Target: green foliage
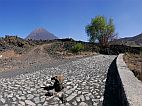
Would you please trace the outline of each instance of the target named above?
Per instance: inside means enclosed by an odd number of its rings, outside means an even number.
[[[77,53],[82,51],[83,49],[84,51],[84,47],[83,44],[79,43],[78,43],[74,45],[71,50],[73,54],[74,53]]]
[[[107,23],[107,19],[103,16],[95,16],[97,17],[93,18],[90,24],[86,26],[86,31],[89,37],[89,41],[92,42],[96,42],[97,39],[102,46],[108,45],[109,40],[113,38],[111,37],[114,37],[115,33],[114,35],[115,30],[113,22],[114,21],[110,18]]]

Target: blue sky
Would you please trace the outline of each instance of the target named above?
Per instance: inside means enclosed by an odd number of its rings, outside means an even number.
[[[133,36],[138,34],[142,32],[142,0],[0,0],[0,36],[9,35],[17,35],[24,38],[32,31],[37,28],[42,27],[46,29],[60,38],[72,37],[73,39],[87,41],[88,37],[85,31],[85,26],[89,24],[91,20],[91,18],[93,18],[98,15],[102,15],[108,18],[113,18],[115,25],[116,31],[119,35],[119,37],[124,37]]]

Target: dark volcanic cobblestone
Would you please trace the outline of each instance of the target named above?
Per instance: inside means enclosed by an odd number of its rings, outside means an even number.
[[[112,56],[104,55],[99,55],[97,56],[89,57],[70,62],[55,67],[47,68],[43,69],[45,70],[40,70],[32,73],[22,74],[16,76],[11,78],[1,78],[0,81],[0,106],[98,106],[102,105],[104,89],[105,89],[105,84],[107,73],[109,66],[116,56],[110,55]],[[65,86],[64,93],[65,93],[67,102],[63,105],[60,100],[55,96],[47,97],[43,95],[47,92],[40,88],[42,86],[46,86],[50,84],[50,79],[52,76],[63,73],[65,77],[65,81],[64,82]]]

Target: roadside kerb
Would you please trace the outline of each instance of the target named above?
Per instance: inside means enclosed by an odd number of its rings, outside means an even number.
[[[120,76],[124,89],[128,102],[130,106],[142,106],[142,82],[135,77],[132,71],[130,71],[123,59],[123,55],[125,54],[120,54],[117,58],[116,65],[117,63],[118,72]]]

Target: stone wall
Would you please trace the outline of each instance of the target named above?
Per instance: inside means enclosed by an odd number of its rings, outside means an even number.
[[[123,53],[129,52],[130,53],[138,54],[142,51],[142,47],[134,47],[123,45],[111,45],[108,47],[100,47],[100,51],[98,51],[102,54],[116,55],[120,55],[118,54]]]
[[[104,98],[103,102],[103,106],[129,106],[124,90],[123,85],[118,72],[116,63],[117,57],[116,57],[111,64],[108,70],[106,83],[105,86]]]
[[[123,60],[123,54],[120,54],[117,58],[116,63],[118,71],[118,73],[120,77],[125,93],[127,98],[127,100],[130,106],[142,106],[142,82],[136,78],[132,72],[132,71],[129,70],[129,69]]]

